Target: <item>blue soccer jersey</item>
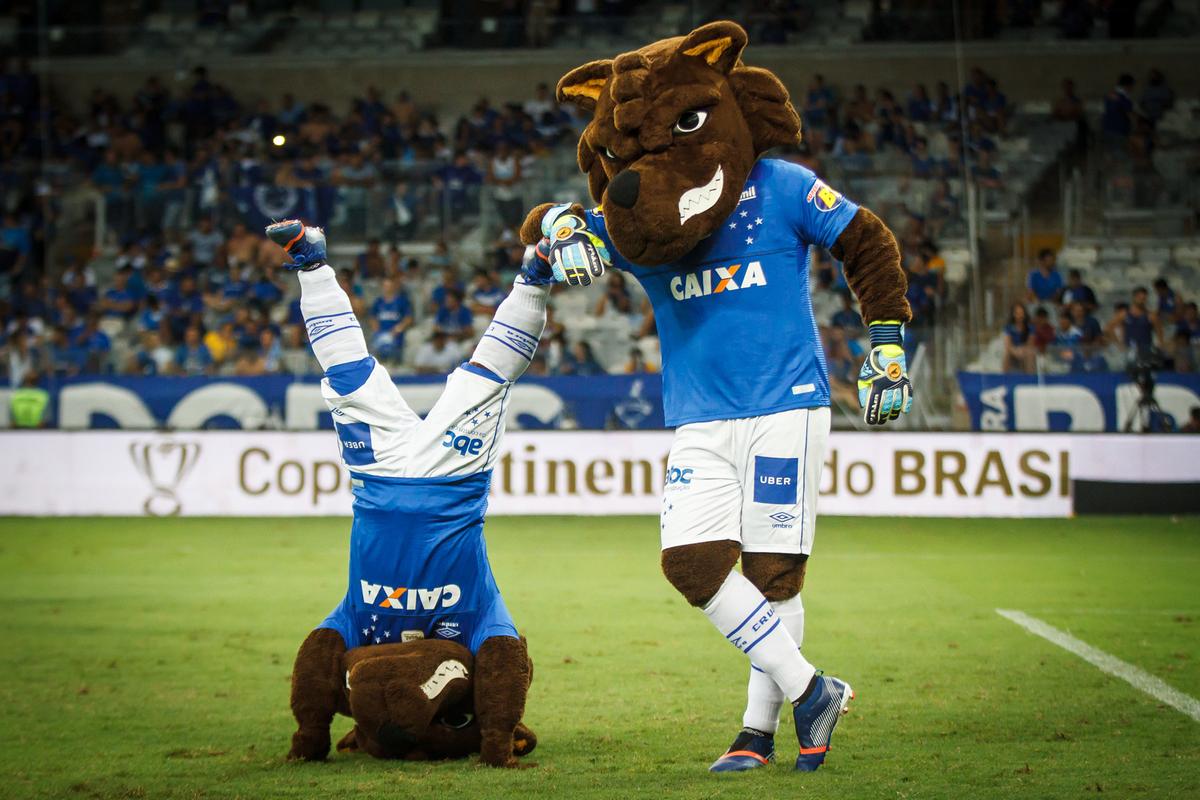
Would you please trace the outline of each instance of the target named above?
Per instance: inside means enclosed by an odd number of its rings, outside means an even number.
[[[408,479],[381,477],[351,472],[354,495],[354,520],[351,532],[348,594],[319,627],[339,631],[348,648],[426,638],[452,639],[475,653],[488,637],[519,636],[488,564],[483,528],[491,471],[460,477]]]
[[[490,481],[505,426],[505,407],[512,384],[481,367],[465,364],[448,377],[445,391],[423,420],[407,405],[384,366],[369,358],[330,369],[321,391],[332,412],[344,463],[349,471],[354,499],[349,552],[349,577],[345,597],[319,626],[340,632],[348,648],[426,638],[451,639],[476,652],[488,637],[519,636],[489,565],[483,531]]]
[[[764,415],[791,409],[826,406],[830,403],[829,380],[809,291],[809,246],[831,247],[859,208],[802,166],[778,159],[761,159],[752,169],[735,210],[716,231],[676,263],[644,268],[624,260],[610,243],[601,209],[587,212],[588,227],[606,240],[617,267],[629,271],[641,282],[653,306],[662,349],[665,417],[667,426]]]

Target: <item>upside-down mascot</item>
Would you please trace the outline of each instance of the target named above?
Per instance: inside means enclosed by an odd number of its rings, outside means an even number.
[[[491,471],[499,455],[511,388],[533,359],[546,319],[545,303],[553,277],[547,263],[531,258],[470,357],[449,375],[445,390],[424,420],[407,404],[385,369],[368,352],[361,327],[332,267],[327,264],[324,233],[294,220],[268,226],[267,235],[286,249],[301,284],[301,306],[311,347],[323,370],[322,393],[331,413],[354,496],[347,591],[340,603],[301,644],[292,674],[291,707],[297,723],[289,758],[324,760],[330,748],[330,726],[336,712],[353,716],[356,728],[338,745],[341,750],[362,750],[378,757],[419,759],[461,756],[478,750],[485,765],[512,767],[537,741],[521,723],[532,672],[525,641],[519,636],[490,568],[483,533]]]
[[[717,22],[623,55],[582,65],[558,81],[557,96],[593,114],[578,143],[578,160],[599,207],[547,203],[532,210],[521,228],[522,240],[538,249],[559,281],[585,285],[611,264],[637,277],[652,302],[662,348],[665,418],[677,431],[670,455],[661,516],[662,567],[668,581],[750,660],[748,703],[741,732],[711,770],[737,771],[761,767],[774,758],[774,737],[783,701],[791,703],[800,748],[794,767],[809,772],[823,764],[834,726],[854,695],[846,682],[820,674],[800,652],[805,616],[800,594],[813,541],[816,504],[830,423],[828,376],[809,293],[809,246],[827,247],[843,263],[846,280],[860,302],[873,347],[858,378],[866,422],[881,425],[909,410],[912,398],[902,347],[902,325],[911,317],[897,243],[880,218],[845,198],[804,167],[761,154],[800,141],[800,121],[776,76],[740,62],[747,35],[733,22]]]

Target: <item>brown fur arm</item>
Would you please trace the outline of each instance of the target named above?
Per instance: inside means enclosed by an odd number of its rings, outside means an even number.
[[[526,697],[531,680],[532,670],[524,640],[505,636],[488,638],[476,653],[474,705],[482,737],[481,750],[481,761],[489,766],[516,767],[514,733],[524,713]]]
[[[883,221],[867,208],[861,207],[837,239],[831,250],[832,255],[843,263],[847,283],[859,301],[864,322],[891,320],[906,322],[912,319],[911,309],[905,295],[907,288],[907,279],[902,267],[899,248],[894,236]]]
[[[527,245],[537,244],[543,237],[541,226],[543,216],[555,203],[542,203],[532,209],[528,214],[519,231],[519,236],[522,244]],[[582,205],[576,203],[571,205],[570,213],[583,217],[584,209]]]
[[[337,631],[322,628],[312,631],[301,646],[293,668],[291,691],[291,708],[299,728],[293,735],[288,759],[325,760],[330,748],[330,725],[343,700],[343,672],[342,659],[346,649],[343,639]]]

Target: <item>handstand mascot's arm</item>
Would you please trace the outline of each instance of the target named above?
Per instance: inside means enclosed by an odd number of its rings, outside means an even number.
[[[703,26],[685,36],[663,40],[615,58],[590,62],[566,74],[557,85],[557,100],[572,103],[594,115],[578,142],[578,165],[588,176],[590,192],[603,211],[607,236],[617,253],[608,253],[604,238],[587,229],[584,209],[578,204],[542,204],[531,210],[521,229],[521,238],[554,266],[555,280],[585,284],[584,276],[597,277],[616,254],[639,266],[667,265],[681,258],[718,229],[735,209],[746,180],[758,157],[773,147],[798,145],[801,124],[782,83],[768,70],[745,66],[740,60],[747,36],[740,26],[724,20]],[[867,424],[881,425],[910,410],[913,395],[902,347],[904,323],[911,319],[899,249],[889,228],[867,208],[859,208],[831,247],[834,256],[843,262],[846,280],[859,301],[873,347],[859,374],[859,396]],[[664,185],[650,184],[642,175],[650,176]],[[710,177],[713,162],[720,166]]]

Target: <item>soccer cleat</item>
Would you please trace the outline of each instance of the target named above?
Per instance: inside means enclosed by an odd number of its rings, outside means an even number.
[[[282,266],[292,270],[307,270],[314,269],[326,263],[326,243],[323,231],[319,228],[306,226],[300,220],[287,220],[269,225],[265,230],[267,236],[273,241],[281,246],[292,260]]]
[[[772,736],[762,735],[743,729],[735,739],[727,751],[710,766],[709,772],[738,772],[750,770],[765,766],[774,759],[774,740]]]
[[[815,771],[823,762],[828,751],[833,730],[842,715],[848,712],[848,704],[855,696],[850,685],[838,679],[818,674],[811,694],[805,701],[792,710],[800,748],[795,765],[796,771]]]

